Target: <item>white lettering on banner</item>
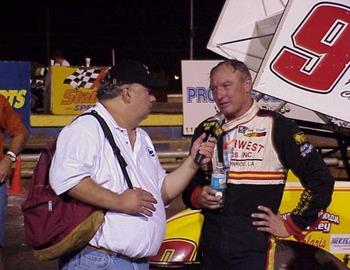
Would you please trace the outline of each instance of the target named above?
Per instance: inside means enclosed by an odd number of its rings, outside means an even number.
[[[333,224],[339,225],[340,223],[340,216],[338,215],[332,214],[328,212],[320,213],[321,216],[322,214],[322,220],[318,225],[316,229],[317,231],[321,231],[324,233],[329,233],[331,230],[332,223]]]
[[[186,93],[187,93],[186,97],[187,103],[214,103],[214,98],[213,100],[212,91],[211,92],[210,88],[200,87],[186,87]]]
[[[331,223],[326,221],[323,221],[319,223],[316,229],[318,231],[322,231],[324,233],[329,233],[331,228]]]
[[[323,212],[325,213],[319,213],[319,216],[322,215],[322,219],[315,229],[316,231],[320,231],[324,233],[329,233],[331,230],[332,224],[340,225],[340,216],[338,215],[332,214],[328,212]],[[285,213],[280,214],[284,217],[282,218],[286,220],[288,215],[291,213],[289,212]]]
[[[331,214],[327,212],[323,214],[322,219],[322,220],[326,220],[336,224],[340,224],[340,217],[337,215]]]
[[[327,234],[331,232],[332,224],[332,223],[335,224],[339,225],[340,223],[340,219],[338,215],[335,215],[328,212],[324,212],[326,213],[320,213],[320,215],[324,215],[322,217],[322,221],[319,223],[315,229],[317,231]],[[305,239],[305,243],[324,249],[326,246],[326,239],[319,235],[311,233],[310,235],[309,233]],[[341,238],[342,240],[337,240],[335,239],[331,244],[331,246],[336,243],[341,242],[345,242],[345,240],[343,239],[347,239],[348,238]],[[291,212],[281,213],[283,219],[287,221],[287,217],[290,213]],[[350,242],[350,237],[349,239]],[[339,252],[342,253],[344,252]]]

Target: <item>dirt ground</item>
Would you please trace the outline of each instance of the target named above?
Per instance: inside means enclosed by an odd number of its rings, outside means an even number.
[[[58,265],[57,260],[53,261],[41,262],[34,258],[32,254],[31,248],[26,245],[24,239],[24,229],[23,216],[21,210],[21,205],[27,195],[23,195],[19,196],[8,196],[8,208],[6,224],[6,237],[4,249],[4,255],[6,270],[54,270],[58,269]],[[177,198],[170,206],[167,210],[167,217],[170,217],[179,211],[184,208],[183,204],[180,198]]]

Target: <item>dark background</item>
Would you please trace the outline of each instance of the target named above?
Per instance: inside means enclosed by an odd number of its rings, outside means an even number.
[[[144,0],[146,1],[128,0],[101,1],[31,1],[27,3],[20,1],[11,1],[11,4],[4,4],[0,10],[0,60],[24,60],[31,61],[37,64],[46,65],[55,50],[62,50],[71,65],[83,65],[85,56],[91,57],[91,65],[112,65],[112,48],[114,48],[116,62],[126,58],[139,60],[148,65],[151,71],[163,73],[171,80],[174,74],[180,75],[181,61],[190,59],[190,0]],[[193,59],[217,59],[222,58],[205,48],[214,28],[225,0],[193,0],[193,22],[194,26],[193,37]]]

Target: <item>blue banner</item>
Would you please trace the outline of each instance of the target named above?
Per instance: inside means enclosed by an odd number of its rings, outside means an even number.
[[[30,128],[30,66],[30,62],[0,61],[0,94],[6,97],[9,102],[16,112],[20,114],[23,122],[29,131]]]

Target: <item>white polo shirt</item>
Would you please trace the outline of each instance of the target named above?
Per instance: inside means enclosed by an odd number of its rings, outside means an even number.
[[[89,244],[99,247],[103,247],[130,257],[148,257],[156,254],[165,235],[165,213],[164,204],[161,197],[161,189],[166,173],[161,166],[150,138],[144,130],[137,128],[137,135],[133,150],[131,147],[126,129],[120,128],[102,104],[98,103],[94,108],[106,121],[122,154],[128,165],[127,170],[134,187],[139,187],[151,193],[157,201],[156,210],[151,217],[134,216],[118,212],[108,211],[105,216],[105,221]],[[98,184],[115,192],[121,193],[128,188],[119,164],[108,141],[105,137],[102,129],[96,118],[90,115],[80,117],[64,128],[58,137],[57,148],[50,170],[50,183],[56,194],[62,194],[76,185],[85,177],[89,176]]]

